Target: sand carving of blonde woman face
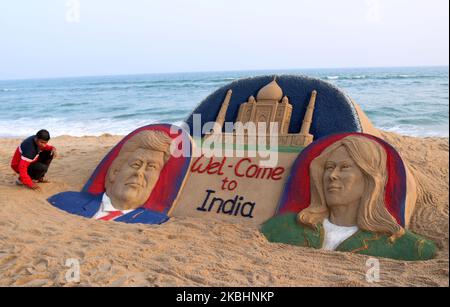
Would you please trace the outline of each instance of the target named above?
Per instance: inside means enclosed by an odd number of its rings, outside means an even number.
[[[365,190],[365,179],[362,171],[350,156],[345,147],[341,146],[330,154],[325,163],[325,169],[323,175],[323,189],[327,206],[330,210],[330,222],[337,225],[344,226],[353,226],[357,224],[357,214],[359,206]]]
[[[381,145],[367,138],[359,136],[348,136],[330,146],[312,162],[310,167],[311,187],[311,201],[310,206],[298,214],[298,222],[308,226],[314,227],[328,218],[331,223],[341,226],[356,226],[360,229],[368,231],[387,234],[394,238],[402,235],[404,231],[391,214],[387,211],[384,200],[385,186],[387,182],[386,163],[386,154]]]
[[[131,138],[124,144],[116,158],[108,170],[105,183],[106,195],[110,198],[114,208],[121,210],[128,210],[135,209],[143,205],[149,197],[159,178],[162,169],[170,157],[170,145],[172,140],[166,133],[159,131],[142,131]]]

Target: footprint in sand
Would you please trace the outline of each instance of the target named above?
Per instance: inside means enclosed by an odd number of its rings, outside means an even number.
[[[47,259],[40,259],[34,262],[33,267],[36,271],[43,272],[44,272],[48,270],[49,262]]]
[[[112,267],[112,263],[108,261],[107,261],[105,262],[104,262],[98,265],[98,267],[97,267],[100,272],[107,272],[111,271]]]
[[[50,286],[54,284],[53,283],[50,279],[48,279],[46,275],[42,274],[37,274],[39,275],[34,275],[25,277],[17,280],[11,285],[15,286],[34,287]]]
[[[8,266],[14,264],[18,257],[14,255],[7,255],[5,256],[0,258],[0,268],[2,268],[4,266]]]

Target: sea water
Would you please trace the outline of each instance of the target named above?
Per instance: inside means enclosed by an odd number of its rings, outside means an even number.
[[[195,107],[212,92],[236,79],[269,74],[298,74],[319,78],[334,84],[345,92],[361,106],[375,126],[381,129],[414,136],[449,136],[449,67],[423,67],[419,68],[369,68],[347,69],[315,69],[220,72],[181,73],[115,76],[81,77],[72,78],[0,81],[0,137],[22,137],[30,135],[42,128],[48,129],[53,136],[64,135],[82,136],[87,135],[100,135],[104,133],[125,135],[141,126],[156,123],[181,123]]]

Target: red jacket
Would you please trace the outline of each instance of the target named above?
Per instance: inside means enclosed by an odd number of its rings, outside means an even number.
[[[20,146],[19,145],[14,154],[11,162],[11,166],[14,171],[19,174],[19,177],[23,184],[29,187],[33,186],[32,180],[28,174],[28,168],[31,163],[35,163],[38,159],[41,151],[38,147],[34,140],[36,136],[31,136],[22,142]],[[50,151],[54,149],[54,147],[50,145],[46,145],[43,151]]]

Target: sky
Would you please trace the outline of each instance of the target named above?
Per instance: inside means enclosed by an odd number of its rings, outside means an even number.
[[[411,66],[430,66],[449,65],[449,0],[216,0],[38,0],[12,0],[0,2],[0,80],[15,79],[151,73],[280,69]]]

